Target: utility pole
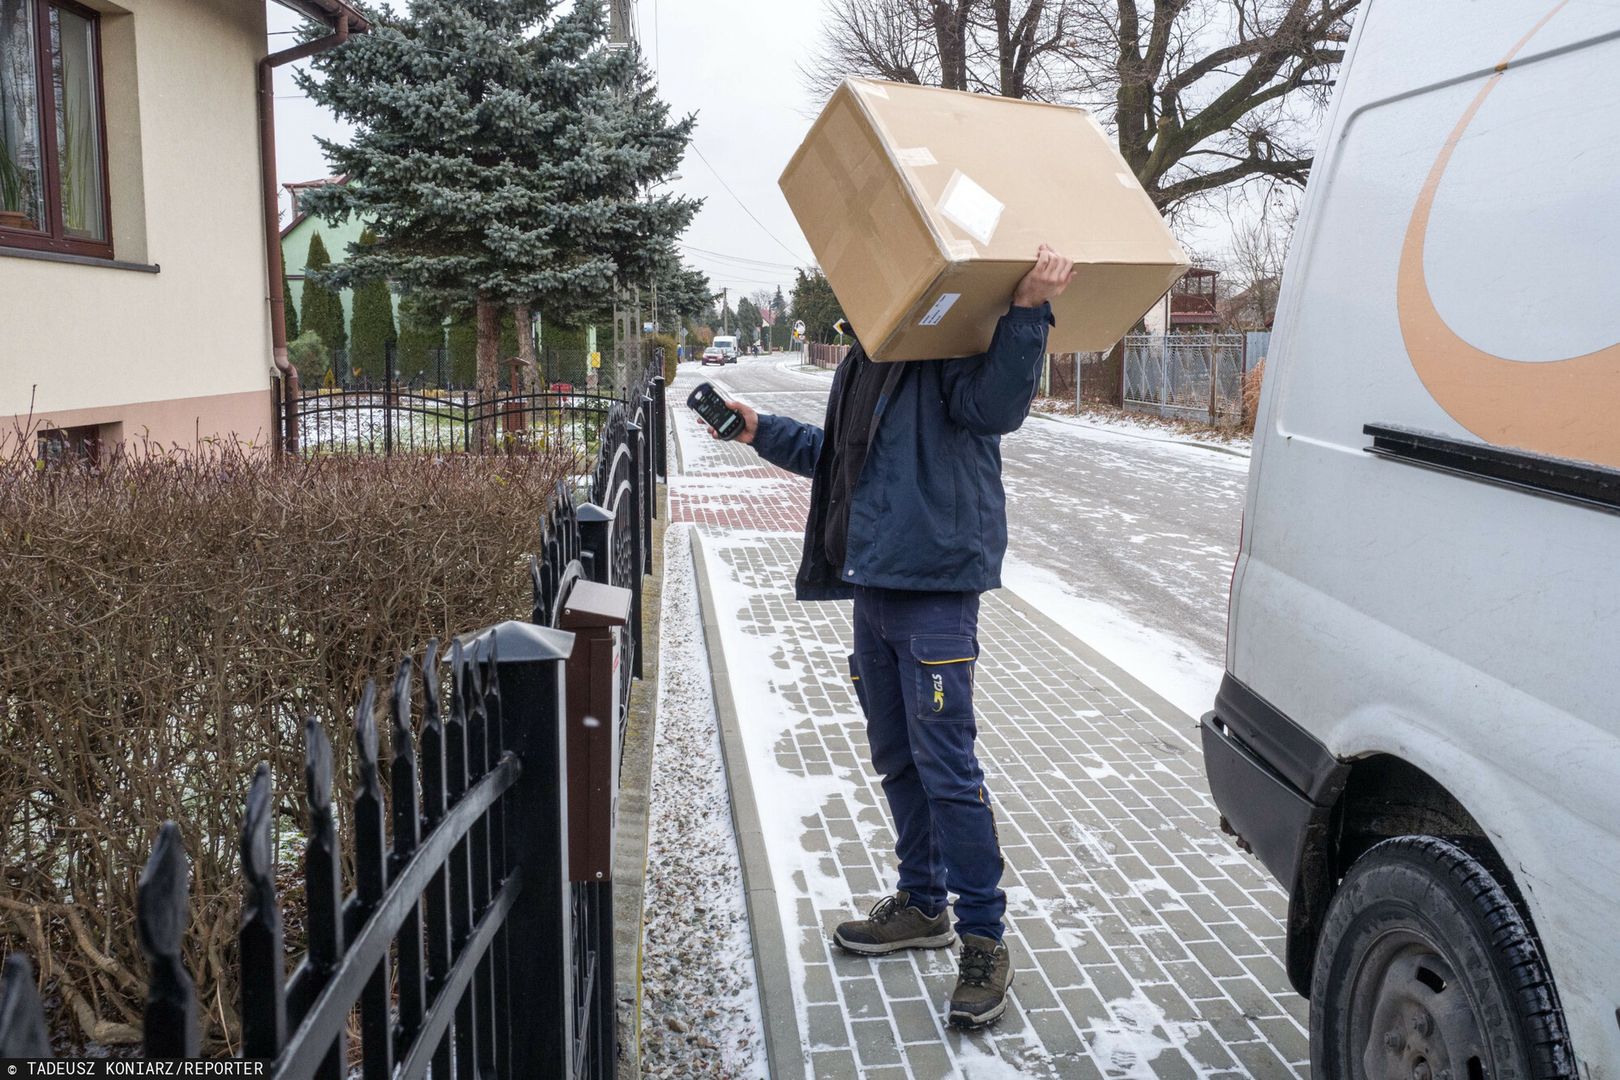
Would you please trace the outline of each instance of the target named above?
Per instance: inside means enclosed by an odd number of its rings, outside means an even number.
[[[723,287],[722,298],[722,330],[723,334],[729,334],[728,321],[727,317],[729,305],[728,301],[729,287]]]

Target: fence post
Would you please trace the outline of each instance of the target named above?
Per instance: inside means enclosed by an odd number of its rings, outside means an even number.
[[[590,580],[604,584],[611,583],[612,557],[609,547],[613,515],[602,507],[593,503],[586,503],[578,507],[576,514],[578,525],[580,548],[580,560],[585,576]]]
[[[189,919],[189,867],[177,824],[165,821],[138,882],[137,929],[140,946],[148,961],[150,974],[143,1023],[144,1057],[149,1060],[191,1059],[200,1056],[200,1039],[194,983],[184,966],[182,954],[184,933]]]
[[[661,373],[653,379],[653,385],[655,406],[653,415],[656,426],[657,435],[655,446],[656,469],[659,476],[667,482],[668,477],[667,466],[667,423],[666,400],[666,380]],[[656,514],[656,500],[654,509]]]
[[[573,652],[573,634],[510,620],[486,630],[465,643],[472,662],[483,663],[494,657],[507,745],[522,762],[522,774],[502,810],[514,872],[522,875],[520,890],[507,918],[508,949],[523,962],[522,989],[510,1000],[511,1077],[567,1077],[572,1075],[574,996],[572,909],[567,860],[568,825],[564,683],[563,664]]]
[[[632,673],[640,679],[643,675],[641,614],[642,610],[642,578],[644,563],[650,556],[644,536],[645,508],[643,488],[645,487],[644,462],[645,451],[639,424],[627,423],[626,428],[631,457],[632,559],[633,588],[630,581],[613,583],[631,587],[633,598],[631,617],[631,637],[633,644]]]
[[[396,342],[389,341],[385,343],[385,371],[384,375],[385,389],[384,400],[385,456],[391,456],[393,447],[393,415],[395,400],[395,386]]]
[[[643,414],[646,419],[644,427],[642,464],[645,482],[643,489],[644,504],[640,522],[645,539],[643,550],[644,559],[643,572],[650,574],[653,568],[652,538],[653,534],[653,522],[656,516],[657,460],[656,441],[660,436],[662,424],[654,412],[655,402],[652,396],[644,394],[641,400]]]

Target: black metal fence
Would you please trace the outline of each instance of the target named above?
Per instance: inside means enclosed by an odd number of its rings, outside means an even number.
[[[618,762],[633,681],[641,668],[640,608],[644,576],[650,571],[655,485],[665,459],[661,377],[603,410],[596,468],[587,493],[563,482],[542,518],[540,550],[530,558],[535,600],[529,622],[504,622],[400,660],[387,696],[388,757],[381,755],[376,686],[368,682],[354,711],[355,775],[352,797],[352,888],[345,890],[333,797],[335,763],[324,725],[312,716],[304,725],[302,878],[306,951],[288,976],[278,879],[292,870],[277,861],[271,830],[278,806],[267,764],[260,764],[248,789],[240,838],[243,898],[239,943],[240,1056],[272,1062],[269,1075],[290,1080],[340,1080],[356,1071],[367,1080],[610,1077],[616,1065],[612,949],[612,848]],[[182,958],[189,908],[189,866],[179,824],[163,824],[139,882],[137,932],[150,969],[142,1047],[146,1059],[194,1058],[202,1052],[196,988]],[[14,952],[0,976],[0,1057],[50,1057],[46,1022],[28,960]]]
[[[594,450],[601,423],[613,402],[633,402],[658,373],[639,352],[625,360],[625,387],[615,387],[612,365],[591,370],[586,354],[579,353],[578,364],[564,363],[552,352],[539,355],[540,371],[529,376],[515,367],[504,387],[478,389],[459,381],[400,372],[394,344],[389,343],[383,375],[354,377],[332,387],[304,387],[296,407],[296,443],[303,453],[517,452]],[[280,431],[278,445],[289,446],[288,432]],[[601,376],[592,386],[592,371]]]

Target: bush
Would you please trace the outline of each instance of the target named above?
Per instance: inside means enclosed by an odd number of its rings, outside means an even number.
[[[656,356],[656,349],[664,348],[664,365],[663,374],[667,382],[673,382],[676,376],[678,365],[678,342],[674,336],[669,334],[653,334],[645,341],[649,358]]]
[[[1253,432],[1256,421],[1264,379],[1265,361],[1263,358],[1256,366],[1244,374],[1242,391],[1243,407],[1243,429]]]
[[[298,372],[301,386],[305,390],[312,390],[324,384],[330,367],[330,353],[318,333],[311,329],[288,343],[289,359]]]
[[[536,522],[558,479],[584,470],[572,456],[326,457],[283,464],[221,449],[194,457],[138,456],[100,470],[37,470],[29,454],[0,462],[0,645],[0,712],[7,733],[0,747],[0,953],[23,947],[34,956],[58,1037],[69,1045],[127,1040],[138,1027],[147,971],[134,931],[136,882],[161,821],[179,821],[192,862],[192,909],[185,961],[196,978],[211,1053],[239,1044],[234,969],[240,898],[237,846],[242,805],[255,762],[269,760],[282,803],[280,860],[291,868],[300,856],[303,716],[322,717],[338,752],[337,776],[352,776],[351,711],[366,677],[388,677],[399,655],[426,642],[527,613],[530,601],[525,555],[539,544]],[[300,949],[296,894],[289,901],[289,955]]]

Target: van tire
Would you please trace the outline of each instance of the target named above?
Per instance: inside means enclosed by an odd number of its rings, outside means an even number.
[[[1379,842],[1356,860],[1330,902],[1316,953],[1310,997],[1312,1075],[1320,1080],[1385,1080],[1386,1076],[1428,1075],[1463,1080],[1482,1075],[1497,1080],[1573,1080],[1577,1076],[1561,1007],[1538,945],[1513,901],[1485,867],[1457,845],[1434,837],[1406,836]]]

